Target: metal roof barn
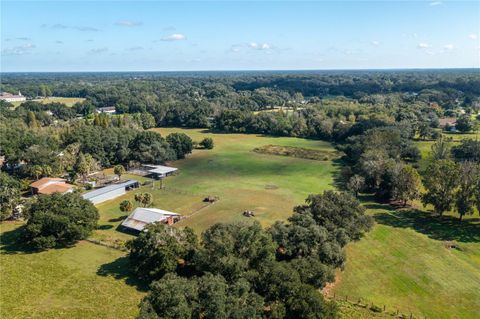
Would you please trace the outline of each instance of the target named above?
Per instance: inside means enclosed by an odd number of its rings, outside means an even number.
[[[145,164],[142,166],[151,174],[153,174],[161,178],[171,175],[174,172],[178,170],[177,168],[159,165]]]
[[[82,195],[83,198],[89,200],[94,204],[97,204],[109,200],[116,198],[125,194],[127,190],[134,188],[139,188],[139,182],[135,180],[129,180],[122,183],[110,185],[102,188],[97,189]]]
[[[179,214],[155,208],[142,208],[138,207],[120,224],[124,227],[138,231],[143,231],[146,225],[157,222],[163,222],[169,224],[173,223],[172,217],[179,217]]]

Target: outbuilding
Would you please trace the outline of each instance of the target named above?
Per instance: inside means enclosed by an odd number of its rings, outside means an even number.
[[[143,164],[143,169],[149,173],[147,174],[156,177],[157,179],[161,179],[171,175],[179,169],[176,168],[167,166],[159,165],[147,164]]]
[[[120,225],[130,230],[139,231],[143,231],[145,227],[149,224],[156,223],[161,223],[171,225],[180,220],[180,215],[176,213],[171,212],[155,208],[143,208],[139,207],[134,210]]]
[[[57,178],[44,177],[30,184],[31,194],[39,194],[66,193],[73,192],[73,185],[67,184],[65,179]]]
[[[82,195],[83,198],[89,200],[94,204],[102,203],[102,202],[116,198],[125,194],[129,190],[134,188],[138,188],[140,185],[138,181],[134,180],[128,180],[128,181],[121,183],[111,185],[96,189],[92,191],[86,193]]]

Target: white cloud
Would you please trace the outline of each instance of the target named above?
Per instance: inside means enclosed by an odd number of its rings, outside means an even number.
[[[266,43],[262,43],[250,42],[248,45],[250,48],[258,50],[270,50],[272,48],[270,44]]]
[[[477,40],[478,39],[478,35],[474,33],[472,33],[468,35],[468,38],[473,40]]]
[[[268,43],[267,43],[248,42],[250,43],[242,43],[234,44],[229,48],[228,52],[233,53],[244,52],[247,50],[254,50],[263,51],[266,53],[271,53],[275,50],[276,51],[280,50],[279,49]]]
[[[164,41],[179,41],[186,40],[186,36],[182,34],[176,33],[177,34],[172,34],[168,36],[162,38],[161,40]]]
[[[434,2],[430,2],[429,5],[430,6],[437,6],[442,4],[442,2],[440,1],[432,1]]]
[[[51,26],[51,28],[56,29],[67,29],[68,27],[68,26],[61,24],[55,24]],[[44,24],[41,26],[45,27],[48,25]]]
[[[229,50],[229,52],[233,52],[236,53],[241,51],[241,49],[242,45],[238,45],[239,44],[235,45],[232,45]]]
[[[9,48],[5,48],[1,50],[1,54],[4,55],[24,55],[30,53],[36,46],[32,44],[24,44],[26,45],[17,46]]]
[[[99,29],[93,27],[85,26],[72,26],[71,28],[78,31],[95,32],[99,31]]]
[[[70,29],[85,32],[96,32],[100,31],[100,30],[94,27],[88,26],[72,26],[61,24],[55,24],[50,26],[52,27],[50,28],[55,29],[61,30]],[[43,24],[42,23],[41,27],[46,27],[49,25]]]
[[[128,48],[129,51],[139,51],[145,49],[141,46],[136,46]]]
[[[123,20],[119,20],[115,22],[115,25],[125,27],[134,27],[141,26],[143,23],[141,21]]]
[[[447,44],[442,47],[446,50],[450,50],[449,51],[454,49],[455,48],[453,44]]]
[[[380,42],[376,40],[372,40],[374,41],[371,41],[371,44],[375,46],[381,45],[380,44]]]
[[[104,53],[108,51],[108,48],[104,47],[102,48],[97,48],[89,50],[88,53],[93,54],[99,54]]]
[[[427,43],[422,42],[418,44],[417,47],[417,48],[422,49],[426,49],[432,47]]]

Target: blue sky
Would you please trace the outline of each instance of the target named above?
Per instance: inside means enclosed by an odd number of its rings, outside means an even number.
[[[135,71],[212,70],[321,69],[410,68],[480,67],[480,1],[298,1],[195,1],[191,2],[129,1],[56,1],[1,1],[1,71]]]

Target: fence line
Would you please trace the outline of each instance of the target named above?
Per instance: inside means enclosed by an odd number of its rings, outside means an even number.
[[[99,240],[93,239],[87,239],[89,238],[83,240],[93,244],[106,247],[109,248],[125,252],[128,251],[123,245],[115,244],[110,244],[110,243]]]
[[[390,307],[384,304],[383,307],[376,304],[368,300],[364,299],[360,297],[358,299],[350,297],[350,299],[348,295],[343,296],[333,293],[333,296],[328,296],[325,298],[337,301],[346,302],[356,307],[364,308],[376,313],[381,313],[386,314],[393,317],[405,319],[427,319],[427,316],[423,315],[420,316],[410,311],[405,313],[401,311],[398,307]]]

